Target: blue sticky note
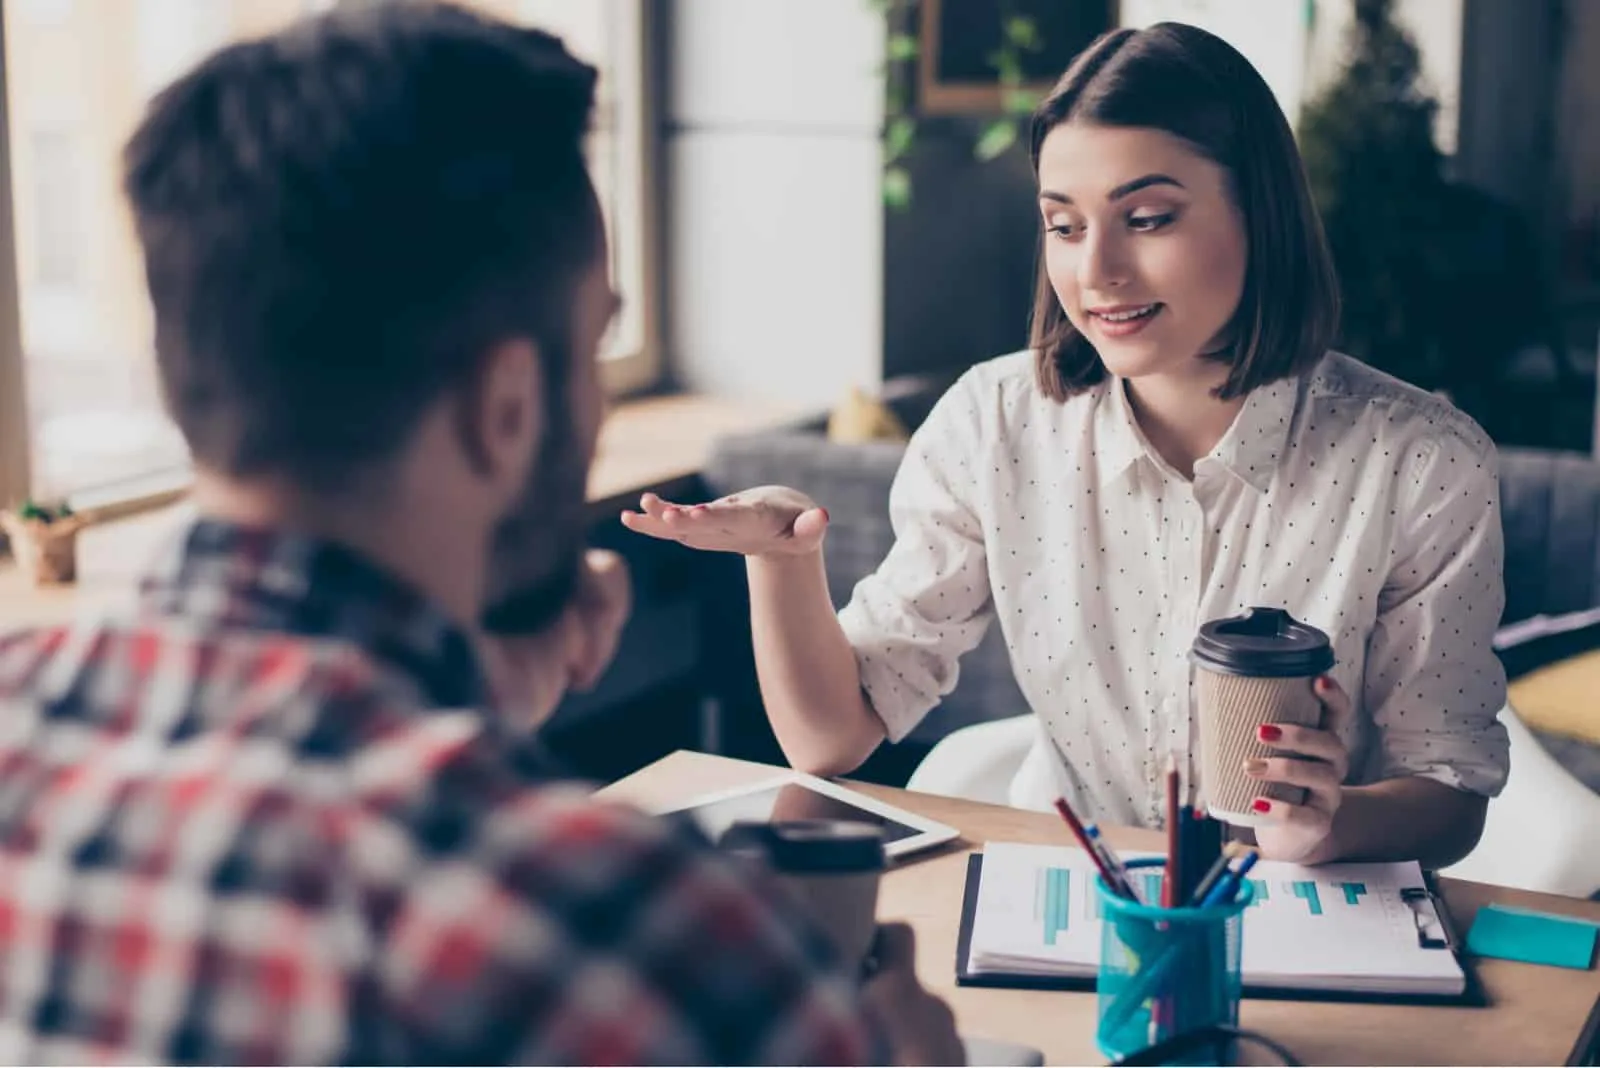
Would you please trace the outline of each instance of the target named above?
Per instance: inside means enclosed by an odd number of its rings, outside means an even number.
[[[1584,970],[1590,967],[1600,929],[1595,923],[1568,917],[1499,906],[1489,904],[1480,909],[1468,933],[1467,948],[1476,955]]]

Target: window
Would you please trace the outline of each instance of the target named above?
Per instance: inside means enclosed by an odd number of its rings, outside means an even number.
[[[0,253],[15,263],[15,292],[1,269],[0,390],[21,382],[25,414],[17,418],[15,403],[0,402],[0,499],[68,497],[79,509],[159,493],[187,484],[189,472],[184,442],[162,411],[150,343],[152,327],[135,237],[118,186],[120,150],[151,95],[206,54],[229,41],[273,31],[299,17],[325,9],[337,0],[0,0],[6,101],[0,169],[0,196],[8,162],[11,212],[0,211]],[[615,283],[625,308],[602,351],[605,382],[616,393],[652,384],[657,373],[647,202],[645,55],[647,0],[464,0],[489,14],[550,29],[602,72],[590,160],[612,239]]]
[[[31,273],[32,281],[40,287],[69,289],[80,283],[82,242],[78,236],[78,196],[82,167],[75,154],[76,142],[73,130],[44,128],[32,132],[34,227],[33,245],[36,258]]]
[[[465,5],[509,21],[540,27],[560,36],[574,54],[601,71],[592,133],[588,150],[590,169],[605,217],[611,246],[613,285],[624,299],[621,312],[602,348],[604,380],[613,393],[632,392],[654,383],[660,371],[651,265],[655,254],[648,193],[654,186],[646,133],[654,127],[646,89],[648,26],[644,23],[653,0],[457,0]]]

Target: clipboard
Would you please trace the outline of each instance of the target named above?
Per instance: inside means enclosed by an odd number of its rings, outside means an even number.
[[[1463,943],[1458,937],[1431,873],[1425,873],[1426,887],[1402,891],[1402,898],[1412,907],[1420,945],[1453,954],[1465,977],[1465,985],[1461,994],[1393,993],[1370,991],[1340,991],[1257,985],[1244,981],[1243,996],[1256,999],[1340,1002],[1390,1003],[1484,1007],[1490,1003],[1470,961],[1462,952]],[[955,971],[957,986],[989,988],[1090,991],[1096,987],[1094,976],[1045,976],[989,971],[974,973],[968,967],[983,859],[983,852],[973,852],[968,859],[956,948]]]

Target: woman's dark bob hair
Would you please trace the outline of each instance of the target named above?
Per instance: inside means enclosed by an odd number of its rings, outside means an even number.
[[[1232,368],[1216,394],[1223,399],[1241,396],[1262,385],[1303,372],[1323,357],[1337,330],[1339,298],[1336,275],[1290,127],[1267,84],[1245,58],[1226,42],[1202,29],[1178,23],[1160,23],[1141,30],[1121,29],[1103,35],[1076,58],[1031,119],[1031,156],[1036,178],[1042,144],[1053,129],[1066,122],[1162,130],[1187,142],[1197,152],[1224,168],[1247,231],[1247,265],[1242,298],[1227,333],[1228,345],[1213,356]],[[1103,380],[1108,372],[1094,348],[1068,321],[1045,271],[1041,252],[1030,345],[1035,350],[1039,385],[1047,396],[1060,401]]]

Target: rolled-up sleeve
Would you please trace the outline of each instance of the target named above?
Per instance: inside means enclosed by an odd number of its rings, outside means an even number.
[[[1503,787],[1508,769],[1508,739],[1497,717],[1506,699],[1505,674],[1491,642],[1504,606],[1503,549],[1496,457],[1487,439],[1448,436],[1419,445],[1399,491],[1392,562],[1369,645],[1363,701],[1380,735],[1383,777],[1421,776],[1480,795],[1493,796]]]
[[[889,512],[896,540],[879,569],[859,582],[839,618],[857,658],[863,689],[892,741],[903,739],[938,701],[956,686],[959,658],[979,643],[993,615],[982,523],[974,508],[976,480],[985,461],[979,424],[980,397],[970,374],[948,390],[913,436],[889,493]]]

